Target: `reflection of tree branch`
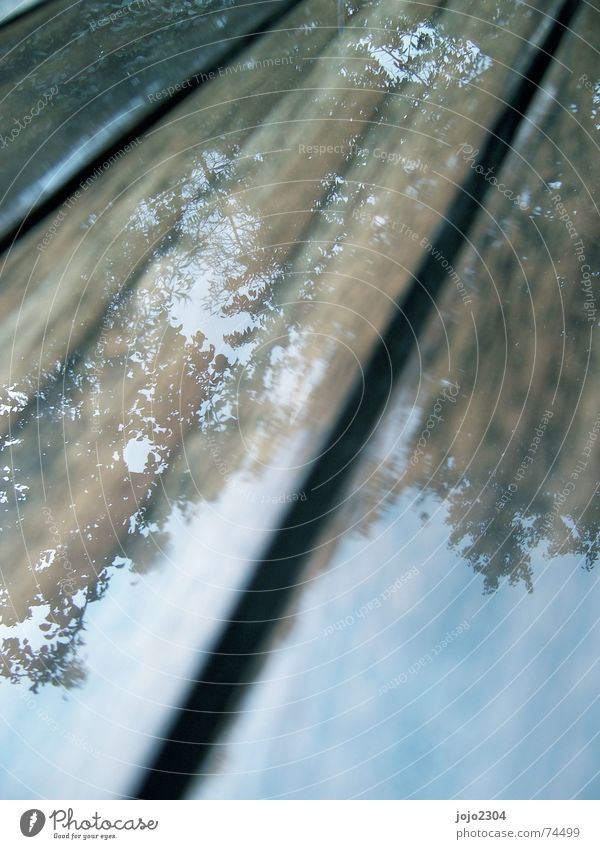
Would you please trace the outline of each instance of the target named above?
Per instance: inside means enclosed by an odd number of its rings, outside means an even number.
[[[4,639],[0,653],[2,664],[0,675],[15,683],[26,679],[30,679],[32,692],[37,692],[40,686],[48,683],[69,687],[80,686],[86,678],[82,664],[77,659],[77,650],[81,643],[80,635],[88,602],[87,594],[82,607],[72,604],[65,609],[58,605],[48,615],[46,622],[50,625],[58,625],[58,630],[52,637],[53,642],[34,652],[27,638],[21,641],[18,637]],[[69,596],[60,595],[60,600],[65,601]],[[66,622],[62,627],[60,621]]]

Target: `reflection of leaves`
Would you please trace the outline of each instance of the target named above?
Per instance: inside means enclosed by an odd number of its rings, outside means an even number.
[[[356,504],[354,520],[360,531],[368,535],[373,525],[387,512],[394,509],[394,503],[404,491],[420,490],[422,499],[431,494],[444,504],[449,532],[448,543],[474,572],[482,576],[484,593],[494,593],[505,582],[512,586],[521,584],[530,592],[534,589],[533,554],[545,550],[545,556],[576,555],[587,571],[592,570],[600,557],[600,500],[591,492],[581,493],[582,502],[589,504],[583,513],[567,503],[558,506],[549,490],[539,486],[539,477],[533,468],[523,476],[518,492],[503,510],[497,511],[494,507],[506,492],[527,445],[515,439],[511,463],[507,456],[492,478],[488,478],[488,469],[483,462],[471,462],[471,456],[459,460],[455,455],[438,466],[439,452],[445,453],[445,441],[456,429],[463,413],[457,404],[456,421],[448,418],[444,435],[439,434],[440,443],[426,451],[416,469],[406,460],[412,451],[394,452],[383,461],[374,455]],[[543,449],[553,456],[553,445],[560,444],[561,435],[549,427],[544,439]],[[503,444],[502,436],[494,432],[489,444]],[[420,433],[428,414],[423,410],[424,419],[415,426],[415,432]],[[536,459],[537,468],[543,468],[542,449]],[[558,507],[554,521],[548,523],[547,518]],[[429,518],[425,513],[421,518],[425,524]],[[580,478],[579,484],[583,489],[585,485]],[[486,456],[486,449],[482,448],[482,456]]]
[[[2,675],[15,684],[27,679],[31,684],[31,690],[36,693],[40,687],[47,684],[69,688],[81,686],[85,680],[85,670],[81,661],[77,658],[76,649],[81,643],[80,639],[70,642],[58,642],[52,646],[43,645],[39,650],[34,652],[27,640],[20,641],[17,637],[3,640],[0,656],[2,663]]]
[[[390,80],[395,84],[405,82],[420,83],[428,87],[455,84],[466,85],[489,67],[491,62],[472,41],[445,36],[436,24],[428,22],[421,23],[411,31],[399,31],[396,23],[390,18],[377,33],[368,33],[359,40],[358,45],[367,63],[374,62],[379,66],[383,86],[388,87]],[[347,75],[360,82],[360,74],[347,71]]]
[[[3,639],[0,654],[0,675],[15,683],[25,680],[31,682],[31,688],[35,693],[40,686],[47,684],[68,687],[80,686],[85,681],[85,668],[77,656],[77,651],[82,644],[81,633],[88,600],[98,599],[104,592],[107,586],[106,575],[90,585],[90,596],[82,608],[73,602],[70,593],[64,594],[58,575],[54,591],[49,597],[37,598],[33,603],[49,605],[50,611],[45,621],[39,627],[48,642],[35,650],[27,638],[10,637]],[[4,624],[10,624],[8,618],[3,612]]]
[[[49,607],[38,632],[41,642],[9,636],[2,643],[0,675],[14,682],[28,679],[35,689],[47,683],[77,686],[84,680],[84,670],[78,659],[85,607],[105,594],[116,555],[138,573],[152,567],[158,550],[168,545],[167,523],[174,508],[183,516],[191,515],[198,496],[189,473],[169,471],[167,499],[162,478],[189,432],[198,430],[207,435],[235,428],[236,390],[240,370],[235,351],[258,346],[279,312],[273,295],[284,268],[277,249],[266,254],[261,246],[270,242],[265,226],[241,200],[230,201],[224,178],[235,157],[226,149],[198,155],[199,190],[190,192],[173,228],[173,209],[181,209],[181,198],[167,193],[143,202],[130,218],[129,226],[142,235],[166,222],[166,234],[152,254],[155,274],[143,274],[131,284],[120,286],[103,316],[101,337],[88,339],[87,346],[46,378],[44,387],[34,395],[37,404],[25,409],[15,428],[20,440],[3,446],[12,472],[5,499],[3,528],[16,548],[20,522],[14,478],[23,456],[23,487],[29,485],[33,497],[23,497],[30,537],[40,536],[40,554],[30,574],[20,558],[19,568],[5,569],[0,587],[0,610],[3,628],[17,627],[31,618],[33,608]],[[39,466],[25,455],[39,439],[48,449],[40,459],[51,486],[65,445],[77,446],[67,457],[80,477],[68,480],[78,515],[56,508],[46,524],[38,487]],[[131,442],[151,446],[143,472],[131,475],[125,462],[124,447]],[[125,256],[108,257],[104,273],[115,281],[135,258],[126,253],[131,243],[124,234]],[[225,478],[213,474],[203,488],[203,498],[217,498]],[[100,492],[91,469],[102,468],[103,481]],[[100,426],[99,434],[89,432],[92,421]],[[212,463],[208,449],[203,449],[207,467]],[[65,587],[66,563],[73,563]],[[82,597],[86,600],[82,609],[73,601]],[[219,163],[218,175],[208,163]],[[97,508],[90,502],[92,485]]]
[[[522,481],[518,495],[510,506],[497,513],[494,504],[512,480],[487,482],[484,469],[479,476],[468,480],[456,464],[451,470],[447,464],[439,469],[434,479],[422,484],[443,499],[448,509],[447,521],[451,528],[449,542],[473,569],[484,577],[484,593],[495,592],[505,579],[511,585],[523,583],[528,591],[533,591],[532,552],[545,543],[549,556],[572,554],[585,558],[586,568],[591,570],[600,552],[600,516],[580,516],[576,521],[565,512],[559,513],[554,524],[549,526],[544,520],[553,504],[548,491],[538,490],[538,480],[533,472]],[[508,475],[518,463],[505,465]],[[522,447],[516,447],[514,456],[521,456]],[[527,512],[520,510],[520,504],[528,505]],[[472,475],[475,464],[469,469]]]
[[[590,572],[600,557],[600,507],[599,500],[596,495],[583,516],[572,515],[566,512],[557,518],[560,527],[550,542],[548,553],[551,558],[563,553],[573,553],[584,560],[584,568]]]
[[[484,577],[484,593],[495,592],[504,578],[513,586],[523,581],[528,591],[533,590],[531,559],[531,551],[535,544],[535,534],[532,528],[517,520],[510,521],[508,512],[494,515],[490,512],[477,509],[477,500],[481,491],[481,481],[474,482],[463,480],[463,484],[449,490],[446,499],[448,510],[447,522],[453,527],[449,537],[449,542],[475,571]]]
[[[236,428],[238,381],[243,368],[252,384],[252,401],[260,406],[263,422],[287,420],[296,414],[293,402],[304,397],[294,385],[295,398],[283,401],[269,390],[286,372],[295,370],[298,386],[310,385],[310,359],[297,339],[311,324],[299,315],[284,324],[278,298],[286,271],[286,248],[262,249],[272,243],[266,222],[232,190],[237,148],[215,143],[214,149],[198,152],[196,169],[187,184],[140,203],[130,218],[130,227],[155,247],[140,278],[123,286],[105,314],[103,333],[110,342],[100,344],[94,339],[65,366],[47,377],[47,387],[36,395],[40,406],[18,422],[20,431],[39,426],[51,431],[65,419],[81,428],[72,428],[85,459],[94,468],[98,460],[86,423],[90,397],[97,397],[103,426],[100,438],[101,464],[111,469],[112,490],[98,505],[98,513],[74,532],[67,517],[60,526],[65,552],[76,566],[72,596],[60,591],[64,570],[58,561],[44,571],[43,591],[34,580],[22,596],[17,582],[0,587],[3,624],[15,626],[31,617],[31,608],[48,604],[49,612],[41,629],[50,639],[35,651],[29,641],[11,637],[3,641],[0,674],[12,681],[30,680],[34,689],[47,683],[80,686],[85,674],[78,658],[85,608],[73,603],[73,596],[84,595],[87,604],[102,597],[108,583],[115,553],[129,558],[136,573],[152,567],[157,547],[166,547],[168,519],[175,508],[185,517],[191,515],[197,494],[190,474],[172,472],[166,498],[161,474],[169,469],[188,432],[196,430],[207,436]],[[369,34],[358,46],[379,67],[382,88],[407,80],[432,85],[453,80],[468,81],[486,68],[487,59],[470,42],[449,39],[428,23],[403,33],[391,19],[374,40]],[[464,521],[477,489],[475,483],[451,492],[450,476],[438,485],[441,497],[448,498],[454,530],[451,539],[475,570],[484,576],[486,591],[496,589],[502,576],[532,585],[527,551],[535,542],[535,529],[525,525],[509,536],[514,549],[495,554],[477,512]],[[317,288],[317,275],[343,246],[343,222],[347,209],[367,206],[364,185],[347,186],[333,170],[323,177],[321,206],[325,221],[339,220],[341,230],[334,245],[320,247],[312,276],[308,273],[300,296],[309,299]],[[143,437],[152,444],[146,471],[131,482],[123,456],[123,443]],[[113,292],[124,268],[133,267],[138,259],[125,237],[122,254],[104,269]],[[205,499],[217,498],[224,479],[213,475],[201,491]],[[275,329],[284,337],[253,361],[252,355]],[[11,504],[9,533],[18,535],[18,514]],[[20,599],[18,609],[10,607],[14,597]],[[264,442],[272,438],[265,428]]]

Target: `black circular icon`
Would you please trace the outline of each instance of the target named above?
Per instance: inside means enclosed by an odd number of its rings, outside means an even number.
[[[45,824],[45,815],[40,809],[30,809],[23,813],[20,820],[20,828],[23,835],[27,837],[33,837],[40,833]]]

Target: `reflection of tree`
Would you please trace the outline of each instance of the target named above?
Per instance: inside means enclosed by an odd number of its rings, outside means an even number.
[[[0,673],[12,681],[29,680],[34,688],[49,682],[73,687],[83,680],[84,671],[77,658],[86,606],[104,594],[113,568],[148,569],[169,540],[168,521],[175,507],[184,517],[192,514],[198,498],[197,482],[179,455],[194,436],[218,437],[222,445],[238,429],[238,388],[269,425],[256,434],[264,453],[273,445],[278,425],[293,420],[320,368],[327,368],[335,349],[322,347],[317,361],[310,341],[311,309],[288,311],[283,307],[291,250],[270,234],[270,220],[260,218],[260,205],[246,198],[234,165],[241,150],[225,143],[198,152],[196,167],[188,183],[138,205],[119,243],[123,251],[101,271],[119,281],[124,269],[134,268],[105,314],[101,332],[52,375],[37,396],[39,408],[27,412],[3,448],[9,480],[5,496],[6,565],[0,586],[2,630],[31,619],[34,607],[45,614],[40,629],[47,643],[35,649],[29,639],[4,638]],[[495,516],[494,504],[509,484],[523,444],[517,440],[493,478],[486,477],[513,419],[508,415],[488,438],[482,461],[469,465],[474,437],[431,474],[449,439],[462,427],[457,405],[445,426],[436,430],[422,464],[407,471],[400,456],[389,457],[366,488],[374,502],[413,485],[446,501],[451,543],[483,578],[486,592],[496,589],[503,580],[532,586],[530,551],[549,536],[541,518],[553,505],[548,490],[537,493],[534,485],[553,457],[543,452],[510,508]],[[385,91],[405,81],[434,86],[469,82],[487,66],[487,59],[470,42],[448,38],[431,23],[403,32],[391,20],[374,35],[366,34],[358,44]],[[341,254],[352,269],[352,249],[343,243],[349,231],[348,210],[364,211],[373,219],[372,188],[357,181],[348,184],[332,169],[325,173],[312,209],[336,237],[311,249],[309,271],[290,285],[296,299],[327,298],[327,270]],[[598,512],[582,522],[564,505],[550,541],[550,554],[558,550],[560,530],[570,531],[566,550],[586,552],[589,569],[598,557]],[[142,268],[137,266],[126,235],[156,233],[162,234]],[[394,238],[393,223],[383,215],[368,235],[379,250]],[[207,438],[194,440],[195,466],[206,471],[215,465]],[[223,475],[207,473],[200,482],[203,499],[217,499],[225,481]],[[126,445],[145,449],[145,462],[132,473],[124,459]],[[40,516],[45,503],[51,503],[58,532],[51,535]],[[272,389],[284,383],[287,374],[295,378],[286,399]],[[21,522],[30,547],[31,571],[22,553]],[[378,278],[375,258],[363,260],[366,277]],[[369,522],[375,521],[392,502],[390,498],[371,511]],[[64,584],[66,559],[73,565],[72,586]],[[38,484],[41,464],[48,492],[45,500]],[[500,358],[492,350],[488,361],[491,374]],[[68,482],[61,454],[68,443]],[[490,396],[481,392],[478,403],[485,412]],[[40,457],[29,456],[40,435]],[[467,345],[462,358],[469,364],[473,352]],[[71,497],[76,505],[76,515],[67,505]],[[341,76],[352,77],[352,65]],[[547,435],[548,446],[559,439]]]
[[[387,458],[373,457],[370,468],[373,473],[355,510],[365,515],[360,527],[366,532],[401,492],[421,492],[424,498],[433,495],[444,506],[450,531],[448,543],[481,576],[485,593],[497,590],[505,582],[534,589],[534,558],[574,554],[589,571],[597,561],[600,550],[600,500],[595,496],[598,477],[597,449],[592,434],[597,415],[592,404],[591,384],[580,399],[582,367],[589,359],[589,329],[578,298],[565,298],[558,310],[556,289],[551,287],[544,246],[524,228],[512,233],[508,251],[499,249],[494,226],[487,233],[478,235],[476,241],[493,279],[502,281],[502,303],[483,296],[474,303],[477,339],[450,285],[442,306],[445,328],[433,322],[422,345],[423,371],[435,386],[418,399],[418,415],[403,449]],[[444,405],[443,421],[427,432],[427,444],[417,464],[410,464],[411,454],[445,382],[460,382],[461,390],[457,403]],[[551,405],[553,413],[533,454],[528,452],[545,411]],[[469,257],[462,270],[463,278],[476,280],[480,270],[476,258]],[[454,371],[447,375],[446,346],[448,338]],[[586,378],[590,383],[597,357],[595,351]],[[526,256],[526,279],[517,257]]]
[[[191,192],[175,227],[165,233],[144,270],[114,298],[103,319],[101,332],[54,374],[37,396],[38,408],[27,409],[9,439],[4,439],[5,480],[3,532],[7,541],[0,590],[1,627],[4,637],[0,673],[11,680],[29,679],[34,687],[49,682],[73,685],[82,680],[83,670],[76,657],[86,605],[101,596],[109,583],[110,567],[127,563],[137,571],[147,569],[169,536],[164,528],[175,503],[185,516],[192,497],[188,473],[167,483],[172,499],[165,497],[164,482],[189,433],[221,433],[235,425],[231,400],[242,361],[236,353],[256,345],[272,304],[272,290],[280,272],[277,249],[264,254],[265,228],[244,201],[229,199],[235,150],[199,153]],[[143,232],[165,218],[177,199],[173,192],[160,195],[152,207],[143,203],[131,216],[131,227]],[[46,615],[38,628],[47,642],[35,650],[31,640],[7,635],[7,629],[31,619],[34,608]],[[110,260],[102,273],[116,276],[129,261],[126,232],[123,258]],[[147,452],[132,473],[125,460],[127,446]],[[202,496],[215,498],[224,480],[213,475]],[[24,522],[31,568],[26,565],[19,528]],[[45,478],[45,499],[39,487],[40,466]],[[76,512],[64,502],[69,487]]]
[[[86,589],[86,600],[81,606],[74,601],[69,594],[65,594],[63,585],[57,584],[52,595],[32,599],[33,604],[39,603],[50,608],[46,620],[39,627],[48,643],[34,649],[29,639],[25,638],[10,637],[3,640],[2,645],[0,674],[14,683],[24,679],[29,681],[34,692],[42,685],[49,683],[71,688],[80,685],[85,679],[85,668],[76,653],[82,644],[81,633],[84,627],[84,615],[88,603],[101,597],[107,585],[106,575],[91,582]]]
[[[446,35],[434,20],[417,24],[412,30],[406,31],[399,29],[398,22],[390,17],[384,20],[376,32],[365,34],[358,42],[358,48],[368,66],[373,62],[379,69],[379,74],[383,85],[417,82],[427,87],[424,97],[429,97],[428,92],[449,85],[466,85],[491,65],[491,60],[470,40]],[[350,69],[347,73],[351,78],[354,73]]]
[[[484,592],[496,591],[504,577],[513,585],[523,581],[528,590],[533,589],[532,578],[531,552],[539,540],[533,525],[506,511],[495,515],[493,505],[489,499],[483,499],[487,509],[480,510],[478,504],[481,500],[481,481],[463,478],[458,485],[449,486],[443,476],[435,490],[441,495],[444,491],[448,511],[447,522],[452,528],[448,541],[475,571],[484,577]]]
[[[576,517],[567,509],[560,513],[552,525],[547,524],[545,517],[552,508],[553,500],[548,493],[535,494],[533,490],[539,482],[539,474],[532,472],[531,487],[519,494],[512,507],[497,513],[492,501],[485,510],[479,506],[482,480],[454,488],[442,483],[439,489],[447,491],[448,521],[452,528],[449,541],[473,569],[484,576],[484,591],[489,592],[497,590],[504,579],[514,585],[522,581],[530,592],[533,588],[532,553],[545,545],[548,556],[573,554],[585,561],[587,568],[591,569],[597,559],[600,539],[598,518],[593,519]],[[505,489],[494,484],[495,494],[498,498]],[[575,532],[569,532],[569,527],[576,528]]]
[[[544,456],[551,457],[562,439],[559,422],[546,435],[547,444],[520,483],[519,488],[503,510],[495,507],[514,479],[514,473],[527,447],[527,441],[518,440],[494,473],[490,475],[502,438],[497,433],[482,447],[474,458],[468,454],[468,446],[460,445],[460,419],[465,411],[459,404],[446,419],[416,468],[409,463],[410,451],[427,418],[427,410],[423,409],[421,423],[414,426],[414,437],[386,457],[374,456],[363,468],[361,489],[351,519],[366,536],[386,512],[393,511],[395,502],[404,493],[411,494],[419,504],[432,496],[442,505],[449,529],[448,544],[474,571],[482,576],[484,592],[490,593],[499,589],[503,582],[515,585],[522,583],[529,592],[534,588],[533,555],[538,559],[542,550],[545,557],[574,554],[587,570],[592,570],[600,555],[600,503],[594,496],[595,482],[594,469],[590,468],[588,477],[581,479],[573,499],[559,503],[556,490],[563,487],[574,458],[567,454],[548,484],[540,485],[550,463],[545,463]],[[459,444],[451,448],[451,442],[458,432]],[[510,436],[509,420],[505,418],[505,425]]]
[[[169,544],[168,523],[175,509],[182,518],[192,516],[200,494],[207,501],[218,498],[226,478],[215,471],[211,438],[234,470],[238,461],[226,452],[236,441],[239,385],[242,375],[262,418],[274,429],[296,412],[294,396],[285,403],[272,390],[287,369],[310,370],[310,359],[300,344],[310,318],[305,314],[285,315],[280,300],[285,297],[290,247],[270,235],[270,218],[260,218],[260,208],[236,176],[237,147],[224,142],[198,152],[193,173],[186,183],[138,204],[120,236],[120,250],[113,250],[91,284],[116,291],[95,333],[63,366],[44,376],[45,385],[34,393],[37,403],[26,408],[3,447],[6,466],[3,528],[7,542],[0,586],[0,630],[3,638],[0,674],[12,681],[29,680],[35,688],[47,682],[72,686],[84,679],[77,657],[86,606],[104,594],[114,568],[125,567],[142,573]],[[338,179],[328,175],[316,188],[315,206],[331,203],[339,192]],[[27,638],[13,637],[8,629],[41,619],[42,647]],[[305,280],[292,279],[293,296],[310,301],[316,283],[311,276]],[[154,244],[142,263],[136,258],[140,233]],[[125,456],[130,448],[146,452],[133,472]],[[333,248],[318,248],[324,263],[331,257]],[[20,532],[21,522],[26,529],[27,553]],[[181,456],[192,441],[193,458]],[[264,344],[275,334],[276,344]]]
[[[533,587],[532,557],[573,554],[590,569],[598,558],[599,526],[598,499],[593,496],[599,472],[593,453],[588,459],[582,454],[595,419],[589,388],[580,399],[582,366],[588,359],[589,331],[576,297],[563,298],[560,310],[544,245],[523,226],[511,234],[511,247],[506,251],[495,243],[493,226],[478,240],[493,278],[503,281],[502,300],[493,310],[488,302],[477,305],[475,319],[485,344],[476,349],[474,340],[462,331],[454,343],[463,383],[462,402],[447,410],[445,426],[433,434],[432,455],[441,460],[455,435],[455,445],[448,450],[452,462],[444,462],[427,487],[446,501],[451,532],[449,540],[476,572],[483,574],[485,591],[495,591],[503,581]],[[551,221],[543,222],[557,256],[570,257],[572,249],[558,238]],[[478,265],[472,257],[466,264],[464,274],[476,280]],[[538,428],[548,406],[554,411],[544,431]],[[543,434],[534,451],[529,450],[536,435]],[[516,255],[523,257],[524,269],[519,268]]]

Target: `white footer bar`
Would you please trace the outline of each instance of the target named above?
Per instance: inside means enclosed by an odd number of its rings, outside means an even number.
[[[600,849],[600,803],[593,801],[509,801],[505,802],[455,801],[157,801],[0,801],[0,846],[12,847],[78,844],[147,847],[231,849],[247,846],[263,849],[364,849],[396,847],[400,849],[442,849],[446,847],[514,847],[544,846],[551,849]]]

